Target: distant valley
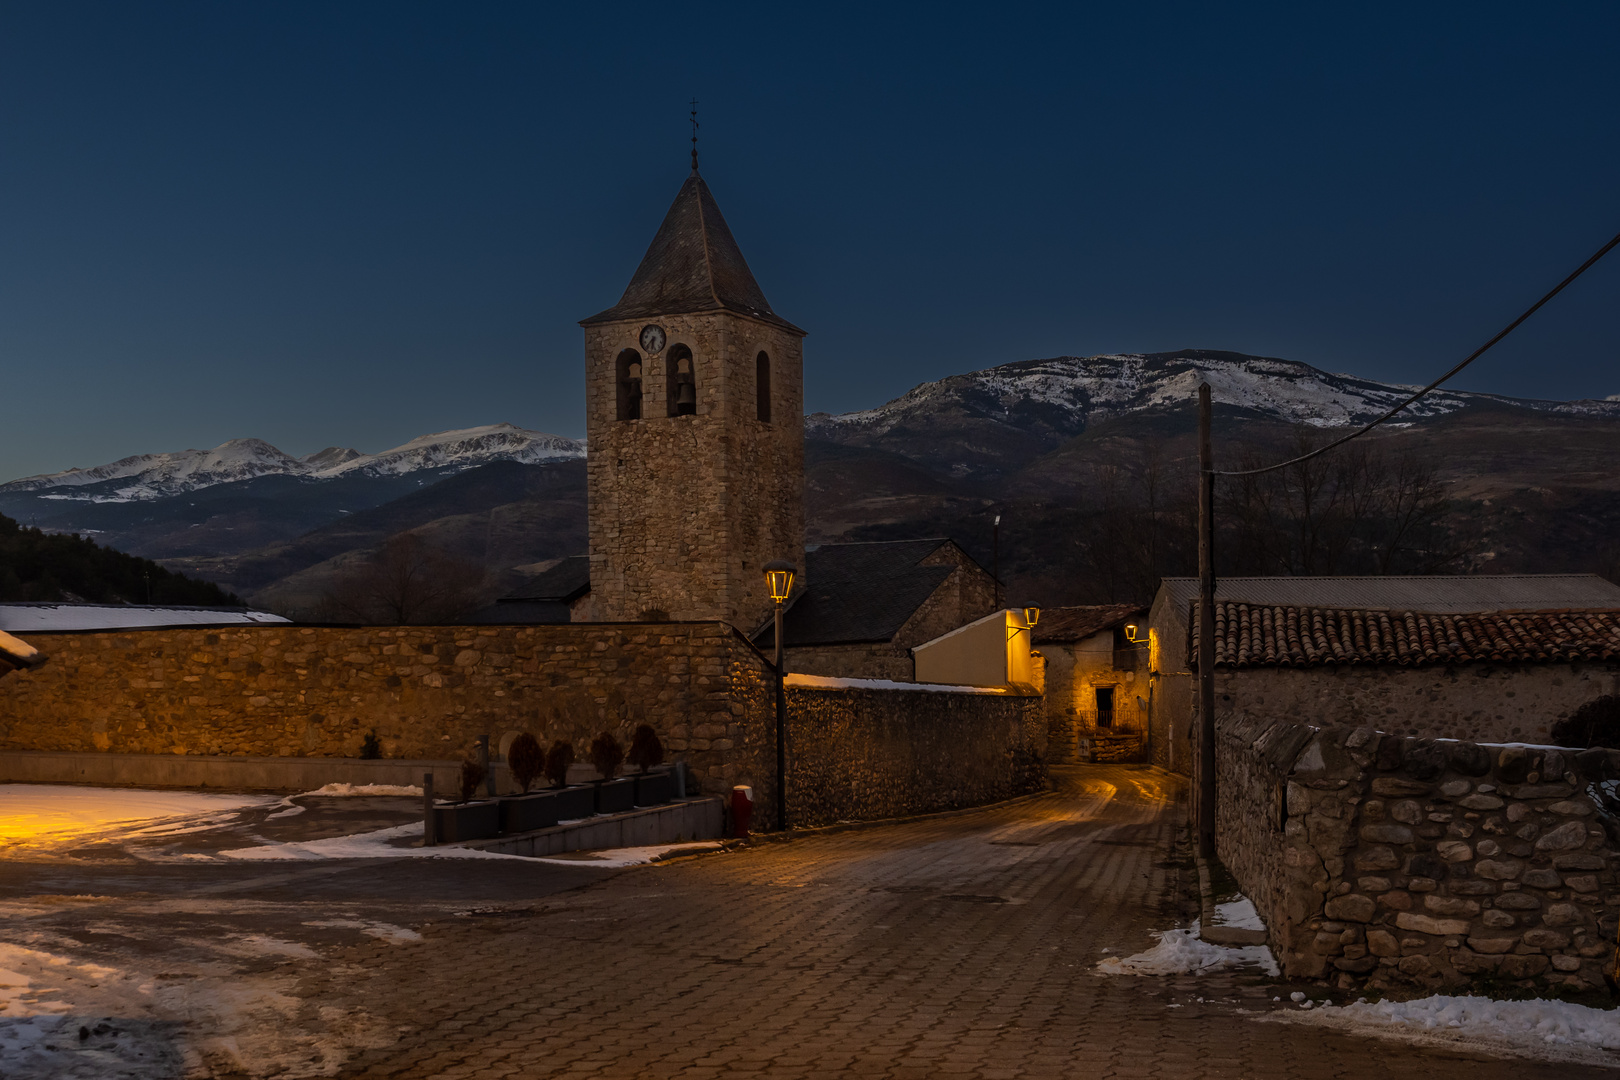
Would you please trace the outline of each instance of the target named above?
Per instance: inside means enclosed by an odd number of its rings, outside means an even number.
[[[1056,358],[1019,362],[930,382],[872,410],[806,418],[806,495],[810,542],[950,534],[989,565],[992,516],[1002,513],[1001,568],[1010,591],[1047,604],[1135,598],[1151,575],[1189,570],[1180,517],[1190,499],[1194,395],[1199,380],[1210,381],[1217,404],[1217,456],[1282,454],[1312,437],[1367,421],[1407,395],[1407,388],[1326,372],[1293,361],[1190,349],[1173,353]],[[0,513],[48,530],[87,533],[105,545],[147,557],[293,615],[312,612],[324,592],[390,537],[407,532],[484,571],[486,596],[494,597],[548,561],[585,550],[584,444],[506,424],[427,436],[378,455],[337,448],[296,459],[259,440],[237,440],[212,450],[143,455],[98,467],[0,484]],[[1444,487],[1455,569],[1500,571],[1613,570],[1620,562],[1620,401],[1547,402],[1441,391],[1367,442],[1380,452],[1426,463]],[[1113,548],[1142,544],[1142,519],[1164,534],[1134,576],[1100,568]]]

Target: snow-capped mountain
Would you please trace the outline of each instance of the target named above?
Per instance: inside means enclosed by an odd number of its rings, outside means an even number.
[[[281,475],[317,481],[353,476],[386,477],[426,470],[442,470],[441,475],[497,461],[535,463],[584,457],[583,441],[523,429],[508,423],[425,435],[393,449],[370,455],[335,446],[298,459],[259,439],[233,439],[213,449],[136,455],[106,465],[18,479],[0,486],[0,495],[36,492],[44,499],[92,502],[143,502],[266,475]]]
[[[1172,353],[1069,356],[1012,363],[923,384],[879,408],[838,415],[815,414],[808,418],[807,434],[837,441],[929,426],[933,418],[950,415],[1062,436],[1077,434],[1091,423],[1134,412],[1184,404],[1195,399],[1199,382],[1209,382],[1216,405],[1233,406],[1269,418],[1330,428],[1369,422],[1409,396],[1416,388],[1325,372],[1300,362],[1203,349]],[[1400,419],[1422,420],[1488,402],[1561,413],[1620,417],[1620,400],[1549,402],[1443,390],[1430,394],[1403,413]]]

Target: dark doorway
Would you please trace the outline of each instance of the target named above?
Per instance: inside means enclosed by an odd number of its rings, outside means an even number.
[[[1114,711],[1114,687],[1099,687],[1095,689],[1096,701],[1096,724],[1098,728],[1109,728],[1113,727]]]

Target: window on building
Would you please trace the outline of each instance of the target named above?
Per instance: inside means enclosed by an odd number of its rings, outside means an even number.
[[[624,349],[617,357],[617,419],[621,421],[642,419],[643,372],[640,354],[632,349]]]
[[[1112,728],[1114,719],[1114,699],[1115,687],[1096,687],[1095,691],[1096,713],[1096,727],[1101,728]]]
[[[756,358],[756,383],[757,417],[759,421],[769,423],[771,419],[771,382],[770,359],[767,353],[761,351]]]
[[[691,350],[685,345],[677,344],[670,348],[665,360],[668,392],[667,399],[669,416],[695,415],[696,411],[695,367]]]

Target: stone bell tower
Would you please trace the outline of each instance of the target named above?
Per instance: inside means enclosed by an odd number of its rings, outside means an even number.
[[[771,615],[762,567],[775,558],[802,564],[804,549],[802,339],[805,332],[774,313],[754,277],[695,164],[618,304],[583,321],[586,350],[590,594],[575,617],[598,621],[724,620],[749,633]]]

